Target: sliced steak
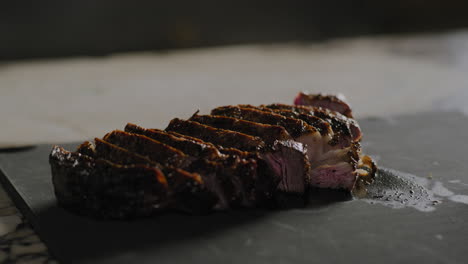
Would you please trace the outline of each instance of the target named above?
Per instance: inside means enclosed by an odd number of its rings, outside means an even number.
[[[266,106],[261,107],[245,106],[231,106],[218,108],[212,111],[212,113],[221,114],[243,118],[253,121],[281,125],[286,128],[287,124],[283,120],[288,120],[288,124],[294,124],[304,126],[310,131],[316,131],[311,135],[305,134],[295,140],[304,144],[307,149],[307,154],[311,168],[308,181],[309,185],[338,189],[343,188],[351,190],[357,177],[355,172],[357,159],[351,159],[348,157],[358,155],[358,149],[351,147],[349,142],[348,147],[343,147],[333,143],[333,139],[334,134],[328,130],[329,133],[317,133],[317,129],[305,122],[316,118],[308,118],[306,114],[300,115],[296,115],[289,113],[274,113],[274,109]],[[341,181],[323,181],[323,176],[337,179]],[[334,169],[338,164],[341,165],[339,171]],[[298,119],[302,117],[307,120]]]
[[[134,125],[128,124],[125,130],[141,134],[162,142],[178,149],[189,155],[193,160],[190,166],[186,167],[187,170],[197,172],[211,177],[213,181],[218,181],[218,185],[223,188],[225,198],[219,200],[223,203],[218,208],[229,206],[240,207],[238,206],[249,207],[254,206],[256,200],[252,200],[253,185],[257,172],[257,161],[250,159],[246,160],[221,154],[213,144],[187,137],[183,137],[160,130],[154,129],[145,129]],[[206,171],[208,167],[211,171]]]
[[[312,166],[317,159],[318,159],[324,145],[324,143],[329,141],[321,135],[318,130],[301,120],[287,117],[275,113],[259,110],[259,109],[236,106],[226,106],[224,107],[220,107],[213,109],[211,113],[214,115],[219,115],[241,119],[259,123],[284,127],[295,140],[305,145],[307,150],[307,155]]]
[[[224,147],[236,148],[245,151],[257,151],[265,147],[265,143],[260,138],[237,132],[221,129],[214,128],[209,126],[203,125],[197,122],[186,120],[176,118],[172,120],[166,129],[166,131],[176,132],[177,133],[199,138],[204,141],[209,142]]]
[[[212,143],[206,142],[197,138],[173,132],[168,132],[155,129],[147,129],[141,128],[135,125],[127,125],[126,130],[143,134],[154,139],[158,139],[166,144],[179,149],[192,156],[196,161],[192,163],[188,170],[192,170],[199,171],[208,165],[212,166],[216,163],[217,177],[220,185],[229,190],[231,190],[231,194],[226,195],[231,198],[222,199],[225,203],[216,207],[221,208],[226,205],[230,204],[235,207],[241,206],[246,207],[252,207],[257,203],[261,203],[262,198],[255,199],[255,188],[254,184],[258,176],[258,167],[256,157],[250,152],[246,152],[231,148],[221,148],[221,153]]]
[[[300,93],[295,99],[295,105],[275,104],[257,106],[243,105],[218,107],[212,110],[210,115],[199,115],[197,111],[189,120],[173,119],[165,130],[144,128],[128,122],[124,131],[116,130],[93,142],[86,141],[72,153],[54,145],[49,157],[54,187],[59,205],[77,212],[107,218],[128,218],[153,215],[164,210],[174,210],[195,213],[201,213],[232,208],[303,206],[308,192],[313,187],[351,190],[357,196],[365,192],[366,186],[373,182],[377,168],[372,159],[361,154],[360,142],[362,134],[349,106],[340,96]]]
[[[333,146],[328,153],[325,160],[321,165],[325,164],[330,165],[336,164],[341,161],[351,160],[353,162],[352,167],[358,167],[357,172],[358,180],[355,186],[360,185],[361,186],[369,184],[372,182],[375,176],[376,167],[371,158],[361,155],[360,147],[357,143],[361,140],[362,134],[357,122],[353,119],[332,111],[318,107],[278,104],[269,104],[271,105],[262,106],[262,109],[268,108],[278,113],[285,114],[289,114],[290,111],[301,115],[297,117],[302,119],[303,115],[319,117],[332,125],[333,134],[333,138],[330,145]],[[356,156],[360,156],[357,166],[354,162],[356,160]],[[348,154],[352,156],[352,159],[347,159]],[[346,150],[346,152],[341,151],[339,148]],[[344,165],[339,167],[343,169]],[[358,169],[362,167],[364,169]]]
[[[184,152],[184,153],[193,157],[202,157],[209,160],[214,160],[221,159],[222,154],[219,151],[213,144],[205,142],[198,140],[191,139],[172,134],[162,130],[156,129],[147,129],[130,123],[126,125],[125,130],[126,132],[138,134],[143,135],[180,150]]]
[[[351,137],[353,141],[358,141],[362,138],[362,133],[359,126],[355,120],[347,117],[337,112],[331,111],[327,109],[316,107],[296,105],[278,104],[272,104],[263,106],[264,107],[277,110],[290,110],[297,113],[309,115],[317,117],[322,119],[330,124],[335,135],[340,134],[344,137]]]
[[[350,118],[353,118],[352,112],[350,107],[345,101],[344,96],[340,95],[336,96],[332,95],[314,94],[309,94],[301,92],[296,97],[294,101],[294,105],[303,105],[310,106],[319,107],[331,110],[342,114]]]
[[[234,131],[257,137],[264,141],[267,147],[273,145],[275,141],[284,141],[293,139],[289,134],[284,127],[281,126],[264,124],[248,121],[230,117],[213,115],[199,115],[195,114],[188,120],[193,121],[209,126],[216,128]]]
[[[83,214],[92,214],[97,217],[110,218],[125,218],[150,215],[166,207],[168,203],[170,193],[166,179],[162,172],[158,168],[141,165],[118,165],[102,159],[94,159],[76,152],[69,152],[60,147],[54,146],[49,157],[49,162],[51,166],[54,189],[59,205]]]
[[[127,132],[116,130],[105,135],[102,139],[105,141],[146,157],[161,164],[177,167],[184,167],[191,163],[191,158],[179,150],[145,136]]]
[[[213,115],[225,116],[249,121],[259,123],[280,126],[284,127],[291,136],[296,139],[303,136],[308,136],[317,132],[315,128],[308,125],[304,122],[300,120],[286,117],[276,114],[259,110],[258,109],[238,106],[225,106],[221,107],[218,107],[212,110],[211,113]]]
[[[213,208],[218,209],[225,209],[229,208],[231,203],[235,204],[240,202],[242,198],[242,189],[236,189],[231,179],[228,178],[226,174],[219,173],[222,169],[221,165],[202,159],[192,159],[192,162],[183,164],[180,168],[192,173],[196,173],[200,176],[206,189],[217,197],[216,202]],[[142,155],[137,152],[131,152],[117,145],[126,145],[122,142],[128,140],[124,137],[119,140],[116,145],[107,143],[108,142],[96,140],[96,151],[105,150],[102,154],[103,156],[114,159],[115,162],[127,162],[131,163],[140,162],[155,164],[159,167],[174,168],[172,165],[160,165],[159,162],[165,162],[150,158],[151,156],[147,157]],[[183,182],[183,179],[172,177],[172,174],[168,174],[169,183],[172,185],[173,181],[175,186],[179,186],[178,184]],[[186,186],[190,186],[196,183],[192,182],[188,182]],[[183,189],[180,192],[184,193],[184,197],[187,197]],[[180,204],[187,208],[191,208],[182,203]],[[198,210],[202,210],[206,208],[195,208]],[[196,201],[192,198],[194,206]],[[207,204],[203,206],[208,206],[211,204]]]
[[[202,169],[186,171],[187,168],[177,168],[165,166],[146,157],[97,138],[95,140],[95,156],[98,158],[106,159],[112,162],[125,165],[136,164],[143,164],[159,168],[165,174],[172,193],[172,197],[171,206],[184,211],[193,212],[205,212],[214,208],[227,206],[224,193],[213,175],[213,170],[210,170],[208,166],[204,166]]]
[[[304,146],[300,143],[294,141],[284,127],[275,125],[262,124],[230,117],[211,115],[198,115],[194,114],[190,120],[194,121],[217,128],[229,130],[243,133],[261,138],[265,142],[267,147],[259,153],[261,159],[267,162],[277,175],[281,175],[282,179],[278,187],[280,191],[300,194],[304,193],[307,182],[310,167]]]
[[[274,169],[278,166],[269,160],[264,160],[260,154],[264,150],[266,150],[266,145],[260,138],[229,130],[214,128],[210,126],[204,125],[194,121],[187,121],[179,119],[173,119],[165,130],[192,137],[196,137],[203,140],[214,144],[228,152],[237,153],[240,155],[246,155],[245,152],[249,152],[248,157],[256,159],[258,164],[258,174],[254,182],[255,198],[260,201],[269,200],[274,194],[277,189],[278,184],[283,177],[283,171],[276,170]],[[305,170],[308,168],[302,168]]]

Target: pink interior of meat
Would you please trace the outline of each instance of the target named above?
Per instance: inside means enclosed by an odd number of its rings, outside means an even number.
[[[297,105],[303,105],[306,103],[303,100],[302,93],[300,93],[295,97],[294,102],[294,104]]]
[[[278,150],[274,152],[269,152],[264,154],[263,157],[267,162],[276,175],[281,175],[282,179],[279,184],[278,187],[279,190],[291,193],[304,193],[305,189],[306,178],[308,177],[306,170],[310,169],[307,162],[304,158],[303,154],[300,152],[285,146],[278,146]]]
[[[352,167],[347,163],[343,162],[335,165],[325,165],[314,169],[312,173],[311,184],[316,187],[323,188],[341,189],[340,188],[351,190],[353,187],[356,180],[356,175]]]

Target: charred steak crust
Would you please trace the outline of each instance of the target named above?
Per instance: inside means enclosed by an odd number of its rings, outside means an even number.
[[[105,160],[92,158],[79,153],[66,151],[62,148],[54,146],[49,158],[52,171],[52,178],[58,203],[63,206],[84,214],[92,214],[99,217],[110,218],[124,218],[149,215],[165,208],[168,202],[169,191],[166,179],[159,169],[142,165],[132,165],[126,166],[115,164]]]
[[[223,129],[219,129],[204,125],[194,121],[184,120],[176,118],[171,121],[165,131],[171,131],[190,136],[197,137],[202,140],[218,145],[235,148],[246,151],[256,151],[265,147],[265,143],[260,138],[247,135],[243,133]]]
[[[289,134],[284,127],[275,125],[262,124],[254,122],[224,116],[208,115],[200,115],[194,114],[189,120],[193,121],[209,126],[222,129],[234,131],[257,137],[261,138],[267,145],[272,145],[276,141],[292,140],[292,138]]]
[[[335,134],[340,133],[346,136],[351,136],[354,141],[360,141],[362,134],[359,126],[355,120],[347,117],[337,112],[331,111],[327,109],[318,107],[298,105],[276,104],[262,106],[271,109],[284,109],[293,111],[299,113],[318,117],[319,118],[330,124]]]
[[[116,130],[105,135],[102,139],[96,138],[94,143],[87,141],[80,145],[75,152],[69,152],[55,145],[49,157],[55,193],[59,204],[76,212],[106,218],[129,218],[153,215],[165,210],[175,210],[198,214],[231,208],[275,207],[299,201],[289,196],[293,194],[305,203],[306,192],[313,187],[351,190],[357,196],[375,179],[377,167],[371,158],[361,154],[360,140],[363,134],[353,117],[349,105],[339,97],[326,95],[313,95],[301,93],[296,98],[295,105],[273,104],[256,106],[244,105],[216,107],[209,115],[194,114],[189,120],[173,119],[165,130],[144,128],[131,123],[126,124],[124,131]]]
[[[129,151],[100,139],[95,139],[95,156],[97,160],[104,160],[110,163],[122,166],[128,166],[137,165],[146,166],[149,168],[155,168],[163,174],[164,180],[168,185],[168,201],[166,201],[166,207],[195,213],[207,212],[214,208],[217,200],[216,195],[211,191],[206,188],[203,178],[197,173],[192,173],[179,168],[170,167],[162,165],[145,157]]]
[[[191,138],[182,137],[179,135],[175,135],[162,130],[154,129],[147,129],[130,123],[126,125],[125,130],[126,132],[138,134],[146,136],[152,139],[180,150],[189,155],[195,157],[202,157],[210,160],[219,159],[221,158],[221,154],[217,148],[213,144],[205,142]]]
[[[237,163],[231,163],[230,167],[222,166],[219,162],[211,161],[203,158],[187,157],[193,161],[178,166],[186,171],[199,174],[199,184],[204,184],[204,188],[209,191],[212,195],[217,197],[217,202],[214,208],[221,209],[228,209],[231,205],[235,206],[242,203],[244,198],[243,189],[238,186],[235,186],[237,175],[232,174],[232,167],[236,167]],[[107,153],[102,153],[117,162],[123,163],[128,162],[132,163],[137,162],[141,162],[158,166],[160,168],[165,168],[163,167],[174,169],[173,165],[162,165],[157,162],[164,164],[171,164],[163,159],[154,159],[152,156],[146,157],[111,144],[107,144]],[[184,182],[188,185],[194,185],[194,182],[190,183],[191,179],[182,179],[175,177],[172,173],[168,173],[168,179],[170,184],[175,184],[178,186]],[[183,192],[181,193],[187,198],[187,193]],[[182,204],[180,204],[185,208],[190,208]],[[96,145],[96,150],[99,150],[98,145]]]
[[[301,120],[285,117],[274,113],[262,111],[257,109],[237,106],[224,106],[213,109],[211,112],[212,115],[217,115],[231,117],[259,123],[280,126],[284,127],[290,135],[294,138],[300,137],[302,135],[308,133],[314,133],[316,129],[306,124]]]
[[[76,152],[90,157],[94,157],[95,153],[95,147],[91,142],[87,141],[86,141],[77,147],[77,148]]]
[[[209,167],[216,171],[216,176],[207,177],[212,181],[216,179],[217,183],[213,183],[209,186],[214,186],[214,188],[219,188],[223,187],[232,191],[238,190],[240,192],[236,194],[225,194],[225,192],[216,192],[224,197],[219,200],[223,202],[223,205],[218,205],[217,208],[222,208],[232,206],[237,207],[241,205],[245,207],[252,207],[255,199],[256,195],[252,194],[254,188],[253,184],[257,177],[257,163],[256,156],[251,153],[232,148],[220,148],[220,151],[211,143],[203,141],[197,138],[173,132],[168,132],[155,129],[145,129],[132,124],[128,124],[125,129],[126,131],[145,135],[152,138],[183,151],[191,156],[196,160],[186,169],[190,171],[205,171]],[[239,187],[233,187],[234,184]]]
[[[141,155],[153,160],[160,161],[164,161],[164,165],[169,165],[177,167],[183,167],[190,163],[190,157],[179,150],[145,136],[127,132],[116,130],[103,136],[103,140]]]

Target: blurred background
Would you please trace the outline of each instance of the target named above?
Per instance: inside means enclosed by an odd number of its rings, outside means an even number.
[[[0,42],[0,58],[5,59],[19,59],[82,55],[103,55],[125,51],[161,50],[252,43],[266,43],[292,41],[310,42],[315,41],[323,41],[331,38],[380,34],[428,32],[460,28],[468,25],[468,1],[409,0],[379,1],[364,0],[348,1],[334,0],[294,1],[216,1],[212,0],[192,1],[132,1],[114,0],[48,1],[5,1],[0,8],[0,32],[3,41]]]
[[[146,126],[163,128],[172,117],[189,117],[197,108],[205,112],[216,105],[250,103],[291,102],[297,91],[345,93],[358,117],[387,116],[424,111],[455,110],[468,111],[465,100],[468,96],[466,74],[468,67],[468,2],[452,0],[341,1],[337,0],[291,1],[114,1],[50,1],[3,1],[0,7],[0,122],[4,125],[0,134],[0,147],[11,147],[46,142],[75,141],[102,135],[107,131],[122,127],[128,121]]]

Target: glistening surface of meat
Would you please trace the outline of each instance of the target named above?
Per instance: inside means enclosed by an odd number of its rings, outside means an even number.
[[[96,138],[93,143],[87,141],[80,145],[74,153],[55,146],[49,157],[52,173],[54,188],[59,205],[79,213],[106,218],[129,218],[153,215],[169,210],[175,210],[198,214],[233,208],[278,207],[285,199],[295,200],[299,196],[302,204],[307,202],[307,193],[317,187],[350,191],[361,190],[374,181],[376,166],[370,157],[361,154],[360,142],[362,134],[357,122],[353,119],[349,105],[336,96],[301,94],[296,97],[295,105],[280,104],[223,106],[213,109],[210,115],[195,114],[188,120],[174,118],[164,130],[153,128],[147,129],[131,123],[127,124],[124,131],[116,130],[105,135],[102,139]]]

